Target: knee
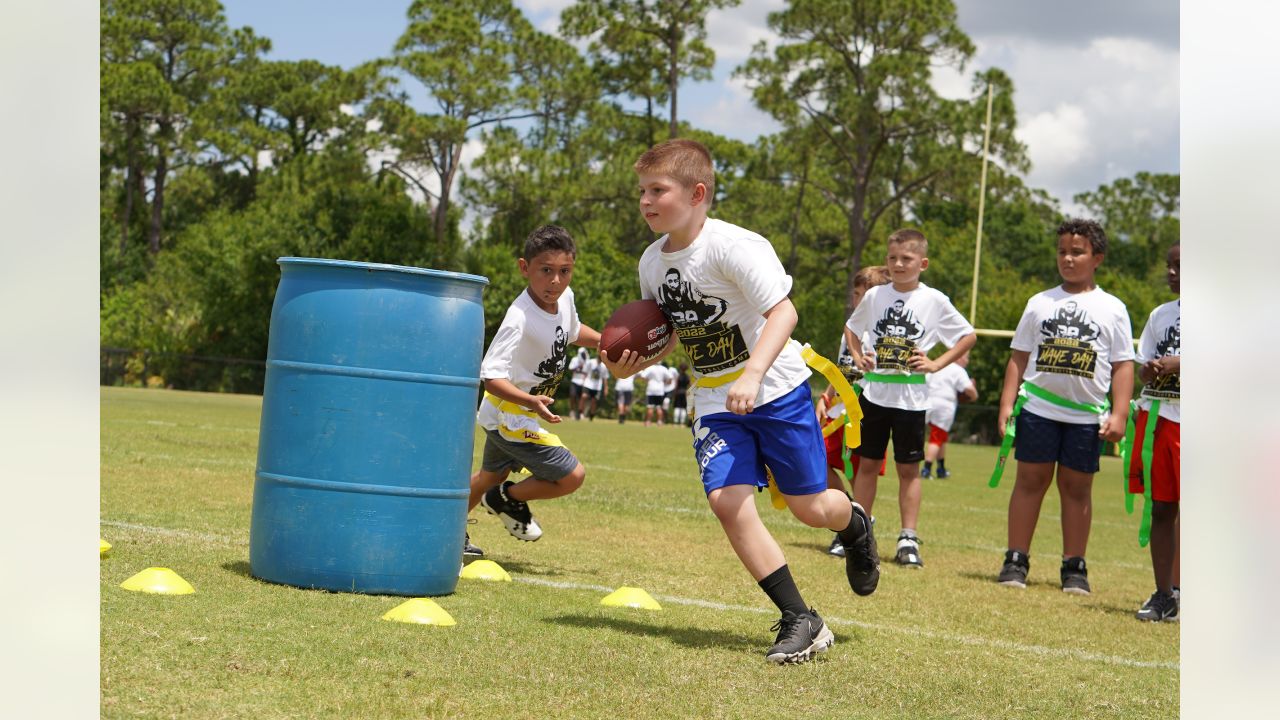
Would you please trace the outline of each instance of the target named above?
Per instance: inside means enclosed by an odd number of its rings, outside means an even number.
[[[572,493],[581,487],[585,480],[585,468],[580,462],[572,472],[557,481],[557,484],[561,486],[568,493]]]
[[[1178,515],[1178,504],[1174,503],[1155,501],[1152,508],[1152,520],[1153,524],[1166,525],[1172,526]]]

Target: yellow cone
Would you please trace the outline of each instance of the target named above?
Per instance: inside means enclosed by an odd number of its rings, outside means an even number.
[[[459,574],[460,578],[469,579],[511,582],[511,577],[500,565],[493,561],[483,559],[474,561],[464,567]]]
[[[427,598],[414,598],[399,605],[383,615],[381,619],[390,621],[445,626],[453,626],[457,623],[447,612],[432,600]]]
[[[661,606],[643,589],[623,586],[601,600],[602,605],[618,607],[628,607],[651,610],[662,610]]]
[[[100,539],[100,556],[105,554],[111,549],[112,545],[104,540]]]
[[[195,592],[194,588],[180,576],[170,569],[161,567],[152,567],[138,573],[121,583],[120,587],[127,590],[159,594],[170,594],[174,595],[191,594]]]

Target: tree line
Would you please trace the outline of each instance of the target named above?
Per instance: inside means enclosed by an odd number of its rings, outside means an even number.
[[[406,8],[405,25],[390,54],[347,69],[312,60],[269,60],[271,42],[248,27],[230,28],[217,0],[101,0],[100,223],[101,343],[148,352],[148,370],[176,388],[260,390],[263,368],[249,363],[196,373],[180,355],[264,359],[280,256],[322,257],[427,267],[487,276],[486,329],[491,335],[522,283],[514,262],[530,229],[549,222],[567,227],[581,246],[574,283],[582,320],[599,328],[614,308],[637,297],[636,259],[653,237],[637,213],[632,162],[650,145],[670,137],[692,137],[708,146],[716,160],[717,182],[712,214],[769,237],[794,281],[793,299],[801,314],[795,337],[833,354],[847,313],[851,277],[862,265],[883,263],[885,237],[899,226],[916,226],[929,237],[931,264],[922,279],[947,294],[962,311],[969,307],[988,86],[993,94],[977,326],[1012,330],[1029,295],[1057,283],[1054,229],[1063,216],[1059,200],[1023,181],[1030,162],[1017,136],[1014,83],[997,67],[976,74],[968,97],[944,99],[929,84],[933,67],[964,68],[975,52],[950,0],[795,0],[767,19],[779,42],[758,45],[734,73],[751,88],[755,105],[777,121],[781,130],[746,143],[698,128],[679,115],[678,90],[709,77],[716,58],[705,37],[708,12],[736,7],[740,0],[580,0],[563,11],[559,36],[537,30],[510,0],[415,0]],[[1072,198],[1105,226],[1113,243],[1098,283],[1126,302],[1137,331],[1154,305],[1169,299],[1162,282],[1164,251],[1179,238],[1179,177],[1141,172]],[[982,339],[969,366],[983,393],[996,393],[1008,354],[1007,340]]]

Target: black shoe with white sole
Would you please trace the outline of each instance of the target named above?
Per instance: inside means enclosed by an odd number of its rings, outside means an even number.
[[[489,513],[497,516],[512,536],[525,541],[537,541],[542,535],[541,528],[532,517],[527,503],[510,497],[507,490],[515,483],[506,481],[490,489],[481,497],[481,503]]]
[[[834,643],[834,635],[814,609],[810,608],[806,613],[798,614],[785,610],[780,618],[770,629],[778,631],[775,643],[765,656],[767,660],[776,664],[789,664],[806,662],[816,654],[824,652]]]
[[[997,580],[1000,585],[1025,589],[1027,577],[1029,570],[1029,559],[1027,555],[1015,550],[1007,550],[1005,557],[1005,561]]]

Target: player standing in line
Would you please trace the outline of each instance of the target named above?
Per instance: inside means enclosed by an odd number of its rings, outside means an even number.
[[[899,485],[901,527],[894,561],[908,568],[922,568],[917,528],[922,497],[919,463],[924,457],[926,413],[929,406],[926,376],[944,368],[976,344],[974,329],[944,294],[920,282],[920,275],[929,267],[927,238],[917,230],[901,229],[888,236],[886,264],[893,282],[869,289],[846,323],[845,337],[855,365],[866,374],[860,402],[863,414],[861,446],[854,451],[864,459],[855,476],[853,494],[856,501],[870,511],[877,491],[877,463],[885,457],[891,435]],[[932,360],[926,353],[940,342],[950,348]]]
[[[860,596],[873,593],[879,581],[879,562],[867,514],[841,492],[827,488],[820,431],[812,408],[807,369],[798,344],[790,336],[798,317],[789,297],[792,282],[767,239],[737,226],[706,217],[714,194],[714,170],[708,149],[693,140],[675,139],[654,146],[636,161],[642,217],[659,238],[645,250],[638,265],[642,298],[655,298],[671,322],[693,365],[694,453],[709,504],[741,562],[781,613],[775,642],[765,657],[775,663],[803,662],[833,645],[834,635],[814,609],[805,603],[794,581],[782,550],[758,516],[754,495],[771,472],[791,512],[806,525],[837,530],[847,548],[846,573],[851,588]],[[619,358],[602,357],[616,376],[629,376],[643,367],[637,355],[625,350]],[[670,342],[661,355],[668,355],[676,345]]]
[[[1068,219],[1057,230],[1057,267],[1063,283],[1030,297],[1014,335],[1000,401],[998,431],[1006,435],[1011,417],[1014,421],[1017,473],[1008,508],[1008,546],[998,580],[1001,585],[1025,589],[1029,566],[1029,551],[1045,494],[1056,476],[1060,499],[1063,548],[1060,578],[1063,592],[1084,595],[1091,593],[1085,558],[1092,517],[1091,489],[1103,441],[1118,442],[1124,435],[1133,385],[1133,349],[1130,319],[1123,303],[1097,286],[1094,276],[1107,251],[1106,231],[1095,221]]]
[[[1159,306],[1152,311],[1141,334],[1136,359],[1140,378],[1145,384],[1138,399],[1139,411],[1135,423],[1135,446],[1130,451],[1130,493],[1144,493],[1146,474],[1151,479],[1151,506],[1150,549],[1156,590],[1136,614],[1137,619],[1148,621],[1175,621],[1179,619],[1179,602],[1175,573],[1178,544],[1177,525],[1180,497],[1180,299]],[[1173,245],[1167,253],[1167,279],[1170,290],[1180,295],[1180,245]],[[1151,468],[1144,468],[1143,448],[1147,441],[1152,441]],[[1157,424],[1151,432],[1147,428],[1154,408]]]

